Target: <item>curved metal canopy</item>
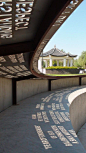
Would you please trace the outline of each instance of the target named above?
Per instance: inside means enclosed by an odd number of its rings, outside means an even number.
[[[50,78],[51,77],[41,74],[42,73],[38,71],[38,59],[43,49],[50,39],[65,21],[69,16],[78,6],[83,0],[48,0],[50,1],[44,0],[0,0],[0,76],[2,76],[8,78],[16,78],[26,76],[33,74],[38,77]]]

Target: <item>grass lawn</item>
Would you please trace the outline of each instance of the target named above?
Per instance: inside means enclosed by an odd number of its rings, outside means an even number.
[[[86,73],[82,74],[47,74],[45,75],[54,76],[78,76],[83,75],[81,76],[86,75]]]

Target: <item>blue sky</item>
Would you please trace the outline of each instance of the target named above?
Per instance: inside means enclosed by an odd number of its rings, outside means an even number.
[[[57,48],[61,50],[62,48],[66,53],[69,52],[72,54],[74,54],[78,55],[78,57],[80,56],[82,51],[86,51],[86,0],[84,0],[78,7],[70,16],[55,34],[51,39],[47,45],[44,50],[44,52],[48,51],[54,47],[55,44]]]

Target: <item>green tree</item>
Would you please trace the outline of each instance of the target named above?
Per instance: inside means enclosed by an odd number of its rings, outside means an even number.
[[[45,68],[45,62],[43,60],[42,63],[43,68]]]
[[[83,51],[77,60],[74,60],[74,66],[86,68],[86,51]]]
[[[63,66],[63,62],[61,61],[59,61],[59,66]]]
[[[62,48],[61,51],[65,53],[65,52]]]
[[[82,67],[78,62],[77,58],[75,61],[74,59],[74,66],[77,67]]]
[[[78,60],[78,62],[82,67],[86,68],[86,51],[83,51],[81,54],[81,55]]]
[[[57,61],[55,60],[53,60],[53,66],[57,66]]]

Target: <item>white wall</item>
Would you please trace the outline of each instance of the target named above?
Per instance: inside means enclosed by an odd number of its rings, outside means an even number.
[[[12,79],[0,78],[0,112],[4,110],[12,105]]]
[[[17,102],[22,100],[31,96],[39,93],[48,91],[48,80],[44,80],[40,79],[42,80],[37,79],[29,80],[31,79],[27,80],[19,81],[17,83]]]

